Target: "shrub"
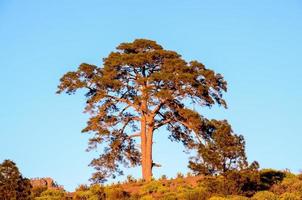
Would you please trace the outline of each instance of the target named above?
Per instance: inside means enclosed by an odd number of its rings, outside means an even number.
[[[278,200],[278,196],[271,192],[267,191],[259,191],[261,192],[257,192],[252,198],[252,200]]]
[[[56,189],[49,189],[45,190],[45,191],[41,193],[40,197],[36,197],[35,200],[60,200],[64,199],[66,194],[65,191]]]
[[[106,188],[105,190],[106,196],[106,200],[123,200],[128,199],[130,198],[130,194],[125,191],[120,187],[113,187],[111,188]]]
[[[147,196],[144,196],[140,199],[143,200],[156,200],[150,195],[145,195]]]
[[[275,185],[271,188],[271,192],[272,191],[277,194],[282,194],[286,192],[295,193],[300,193],[298,194],[302,195],[302,180],[300,180],[298,176],[292,175],[288,175],[290,176],[286,176],[282,182]]]
[[[160,179],[161,180],[167,180],[167,176],[166,175],[162,175]]]
[[[228,196],[228,198],[226,199],[233,200],[249,200],[249,198],[243,196],[233,195],[232,196]]]
[[[228,199],[224,197],[215,196],[213,197],[212,197],[208,200],[228,200]]]
[[[302,197],[300,194],[296,193],[291,193],[287,192],[285,193],[280,196],[280,200],[301,200],[301,196]]]
[[[271,188],[271,186],[280,182],[285,178],[286,174],[284,172],[280,171],[278,171],[270,169],[265,169],[260,171],[260,189],[262,190],[266,190],[270,188]]]
[[[128,175],[127,178],[127,182],[130,183],[136,182],[136,180],[132,175]]]
[[[152,181],[148,183],[147,183],[142,187],[141,192],[143,194],[150,194],[155,193],[160,189],[162,189],[162,187],[166,187],[159,181]]]
[[[184,175],[180,172],[178,172],[176,176],[176,178],[184,178]]]
[[[105,200],[106,196],[105,195],[104,188],[101,186],[96,184],[89,187],[85,185],[80,185],[76,190],[74,193],[73,198],[75,200]]]
[[[33,187],[31,190],[31,199],[33,199],[37,197],[41,196],[42,193],[47,190],[47,187],[45,186],[35,186],[37,187]]]
[[[174,192],[169,192],[165,193],[162,195],[161,196],[159,199],[162,200],[178,200],[177,196],[178,194]]]
[[[208,199],[210,195],[204,188],[198,187],[193,189],[192,189],[185,192],[184,197],[184,199],[189,200],[204,200]]]

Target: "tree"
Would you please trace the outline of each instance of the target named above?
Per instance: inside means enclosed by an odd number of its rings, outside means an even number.
[[[198,153],[196,157],[191,158],[189,164],[189,168],[193,170],[196,174],[211,175],[215,175],[225,173],[232,170],[240,170],[248,168],[248,164],[245,152],[245,144],[244,137],[240,135],[233,134],[231,127],[227,121],[210,120],[205,122],[204,132],[206,133],[206,137],[204,137],[204,141],[198,145]]]
[[[21,200],[26,200],[30,199],[30,195],[31,185],[29,180],[25,178],[23,178],[16,165],[13,161],[9,160],[4,160],[0,165],[0,199],[5,200],[12,200],[16,199]]]
[[[173,51],[166,50],[154,41],[139,38],[131,43],[123,43],[118,46],[116,52],[110,53],[108,57],[104,59],[103,66],[99,67],[85,63],[81,64],[77,70],[65,74],[60,80],[57,93],[65,92],[72,95],[79,89],[86,89],[87,105],[84,110],[92,115],[87,123],[87,127],[82,131],[95,134],[90,138],[88,150],[95,149],[100,143],[105,149],[98,158],[92,160],[91,164],[97,171],[91,179],[99,182],[109,176],[115,176],[123,173],[119,165],[130,166],[142,165],[143,180],[151,180],[153,167],[157,165],[152,158],[153,133],[164,125],[168,130],[172,141],[182,142],[185,147],[189,149],[194,148],[198,142],[202,141],[204,133],[200,129],[203,125],[205,118],[191,108],[192,103],[196,103],[196,106],[203,106],[210,107],[216,103],[226,107],[226,103],[222,97],[223,92],[227,90],[227,85],[222,76],[207,68],[201,63],[197,61],[186,62],[180,55]],[[140,148],[136,146],[136,137],[140,137]]]

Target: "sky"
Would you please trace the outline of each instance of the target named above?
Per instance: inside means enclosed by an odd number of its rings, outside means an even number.
[[[186,61],[197,60],[203,63],[209,68],[221,73],[228,82],[228,91],[224,96],[228,104],[228,109],[216,106],[210,109],[201,109],[201,113],[209,118],[227,119],[232,126],[235,133],[244,134],[247,154],[249,162],[257,160],[262,168],[288,169],[296,173],[302,170],[301,148],[302,100],[302,2],[298,0],[252,0],[248,1],[236,0],[188,0],[184,1],[166,0],[143,1],[139,0],[102,0],[62,0],[42,1],[0,0],[0,95],[0,162],[5,159],[10,159],[17,163],[18,168],[25,177],[51,177],[70,191],[82,183],[87,183],[93,171],[88,165],[92,158],[98,156],[98,152],[85,152],[89,136],[81,133],[89,116],[83,113],[85,99],[82,92],[72,96],[55,94],[61,75],[75,69],[83,62],[102,66],[102,60],[122,42],[130,42],[137,38],[154,39],[166,49],[177,51]],[[155,161],[163,166],[154,170],[155,178],[165,174],[169,177],[174,177],[178,172],[187,173],[188,155],[184,153],[182,145],[168,141],[166,131],[156,132],[153,152]],[[140,168],[125,170],[126,175],[110,182],[124,180],[129,173],[138,179],[141,175]]]

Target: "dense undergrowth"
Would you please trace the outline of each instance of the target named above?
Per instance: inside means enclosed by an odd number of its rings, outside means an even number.
[[[180,174],[174,179],[168,179],[164,176],[160,179],[149,182],[144,182],[130,177],[123,183],[108,185],[92,185],[90,186],[82,185],[77,188],[75,192],[69,194],[63,191],[49,191],[51,190],[40,191],[36,194],[32,193],[35,200],[58,199],[93,200],[101,200],[105,199],[112,200],[139,200],[151,200],[155,199],[164,200],[246,200],[302,200],[302,175],[298,175],[285,171],[279,171],[268,169],[264,170],[247,170],[239,172],[230,172],[224,175],[214,176],[195,176],[189,175],[184,177]]]

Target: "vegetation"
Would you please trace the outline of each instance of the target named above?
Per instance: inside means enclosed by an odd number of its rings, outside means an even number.
[[[236,172],[237,176],[231,175],[227,177],[221,175],[213,176],[195,176],[170,179],[161,179],[148,182],[130,179],[132,181],[121,184],[115,184],[104,186],[96,184],[89,186],[83,185],[79,186],[73,194],[73,199],[78,200],[101,200],[105,199],[112,200],[158,200],[156,199],[163,200],[296,200],[301,199],[302,192],[301,188],[302,182],[300,175],[296,175],[285,171],[279,171],[268,169],[263,170],[253,170],[253,172],[239,171]]]
[[[143,179],[149,182],[152,178],[152,168],[159,165],[154,162],[152,156],[153,132],[165,126],[170,133],[169,137],[172,141],[181,142],[188,150],[197,148],[208,137],[207,132],[209,122],[214,129],[216,124],[227,123],[216,121],[212,123],[199,113],[192,109],[192,103],[196,103],[196,107],[210,107],[215,104],[226,107],[226,103],[222,97],[223,92],[227,91],[227,84],[222,75],[216,73],[197,61],[186,62],[174,51],[166,50],[154,41],[143,39],[138,39],[130,43],[122,43],[117,47],[117,51],[109,54],[101,67],[84,63],[75,71],[66,73],[61,79],[58,88],[58,93],[66,92],[71,95],[80,89],[86,89],[87,104],[85,111],[92,114],[83,132],[91,132],[95,134],[89,141],[89,149],[96,148],[98,144],[106,145],[100,157],[93,160],[91,164],[97,171],[92,178],[95,182],[103,182],[108,177],[123,174],[120,165],[129,166],[141,165]],[[140,149],[135,144],[135,137],[140,137]]]
[[[198,144],[198,152],[197,156],[192,158],[189,163],[189,168],[192,169],[195,174],[202,175],[215,175],[235,170],[242,170],[247,168],[248,164],[245,152],[245,144],[244,137],[240,135],[233,134],[231,126],[225,121],[210,120],[212,121],[205,121],[204,125],[205,127],[203,131],[205,135],[203,142]],[[258,163],[254,162],[251,166],[258,166]]]
[[[30,199],[31,190],[31,186],[30,181],[22,176],[14,162],[10,160],[4,160],[0,165],[0,194],[1,200],[26,200]]]
[[[143,180],[137,180],[130,176],[122,183],[107,185],[94,184],[90,185],[80,185],[74,192],[69,193],[58,187],[53,188],[49,187],[31,187],[29,180],[22,177],[15,163],[9,160],[5,160],[0,166],[0,173],[1,177],[0,182],[0,199],[7,200],[66,200],[70,199],[79,200],[155,200],[247,200],[302,200],[302,174],[293,174],[288,171],[281,171],[270,169],[264,169],[260,170],[256,167],[250,166],[241,170],[237,169],[218,174],[200,175],[191,175],[185,176],[180,173],[173,179],[169,179],[164,175],[160,179],[147,182]]]

